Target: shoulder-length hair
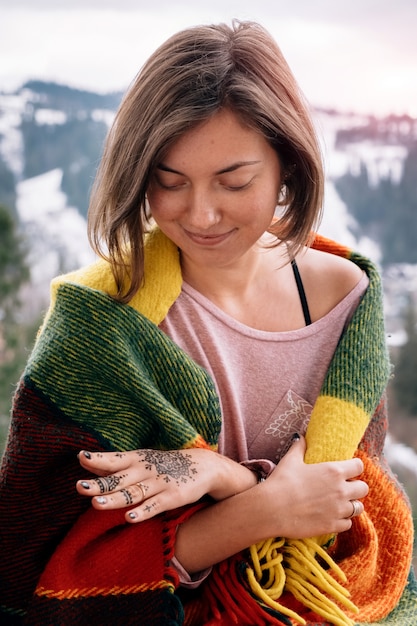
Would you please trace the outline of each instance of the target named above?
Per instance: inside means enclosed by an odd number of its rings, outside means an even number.
[[[321,217],[324,177],[320,148],[306,102],[288,65],[275,41],[265,29],[256,23],[235,21],[231,26],[225,24],[198,26],[177,33],[160,46],[144,65],[122,100],[106,142],[91,197],[88,222],[89,239],[94,251],[110,261],[118,290],[116,297],[120,302],[129,302],[143,282],[143,256],[144,236],[149,226],[146,195],[150,177],[167,149],[189,129],[206,120],[222,108],[230,107],[250,127],[262,133],[278,153],[283,171],[280,219],[270,228],[279,240],[288,242],[293,252],[309,242],[309,236]]]

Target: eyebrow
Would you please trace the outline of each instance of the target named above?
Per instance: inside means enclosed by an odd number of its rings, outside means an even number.
[[[231,165],[220,170],[215,172],[215,175],[219,175],[235,171],[240,168],[243,167],[260,163],[260,160],[255,160],[251,161],[240,161]],[[183,176],[183,173],[172,168],[162,163],[157,164],[157,169],[179,175]]]

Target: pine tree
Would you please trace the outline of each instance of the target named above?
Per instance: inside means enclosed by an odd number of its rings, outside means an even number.
[[[32,329],[29,330],[26,326],[19,324],[19,292],[22,285],[29,280],[29,272],[26,262],[26,253],[22,239],[18,232],[18,227],[10,211],[0,204],[0,452],[2,448],[9,419],[9,412],[13,390],[27,357],[27,347],[30,335],[34,335]]]
[[[18,295],[20,288],[29,278],[29,271],[25,261],[26,255],[22,239],[18,233],[17,225],[9,210],[0,204],[0,318],[4,323],[8,321],[14,308],[18,305]]]

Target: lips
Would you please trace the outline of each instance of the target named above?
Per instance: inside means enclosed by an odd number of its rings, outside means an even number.
[[[233,231],[229,231],[225,233],[213,234],[206,234],[196,233],[183,229],[188,238],[195,243],[202,246],[213,246],[217,245],[221,243],[230,237]]]

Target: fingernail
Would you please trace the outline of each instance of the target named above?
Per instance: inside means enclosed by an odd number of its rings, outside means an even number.
[[[84,489],[88,489],[90,488],[90,484],[89,483],[85,481],[81,481],[80,484]]]
[[[300,435],[298,433],[294,433],[292,436],[292,440],[293,442],[295,441],[299,441],[300,439]]]
[[[87,451],[83,451],[83,455],[88,459],[91,459],[91,454]]]
[[[107,503],[107,498],[102,496],[98,496],[96,499],[96,502],[99,504],[103,505]]]
[[[137,517],[137,514],[133,511],[132,511],[128,513],[129,518],[134,519],[138,518]]]

